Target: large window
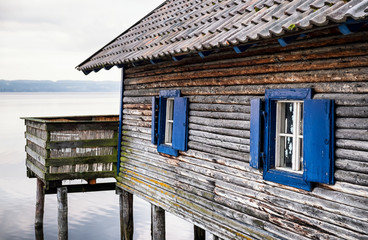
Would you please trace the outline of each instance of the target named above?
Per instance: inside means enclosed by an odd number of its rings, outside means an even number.
[[[333,150],[334,144],[334,102],[331,100],[316,100],[312,99],[312,89],[268,89],[265,93],[265,98],[264,102],[259,99],[252,99],[251,104],[251,155],[250,164],[252,167],[259,168],[263,167],[263,178],[267,180],[303,189],[310,190],[313,182],[317,182],[330,184],[334,184],[334,154]]]
[[[161,90],[158,98],[156,97],[152,97],[152,126],[151,130],[152,136],[152,143],[157,145],[157,151],[163,153],[174,156],[178,156],[178,151],[187,151],[188,131],[188,98],[180,97],[180,90]]]

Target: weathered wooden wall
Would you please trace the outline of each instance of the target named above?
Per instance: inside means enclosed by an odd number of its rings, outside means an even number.
[[[334,30],[326,31],[282,48],[274,40],[254,47],[241,54],[237,54],[230,50],[211,55],[203,59],[196,57],[176,62],[170,61],[154,65],[146,65],[127,69],[124,95],[122,157],[118,186],[151,202],[225,239],[265,239],[276,238],[299,239],[368,239],[368,32],[364,31],[347,36],[343,36]],[[262,180],[262,173],[249,167],[249,139],[250,99],[263,96],[266,88],[293,88],[313,87],[316,99],[336,99],[336,185],[315,185],[313,191],[309,192]],[[162,88],[181,89],[182,95],[190,99],[189,135],[188,152],[180,152],[178,157],[165,156],[157,153],[155,145],[151,144],[151,97],[157,95]]]
[[[26,147],[27,158],[26,163],[28,169],[45,182],[54,180],[73,179],[94,179],[98,177],[111,177],[115,176],[115,171],[117,152],[118,116],[88,116],[86,117],[54,118],[42,118],[38,119],[26,118],[25,122],[26,126],[26,131],[25,135],[27,140]]]

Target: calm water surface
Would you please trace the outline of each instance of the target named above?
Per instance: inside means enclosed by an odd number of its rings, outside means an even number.
[[[119,93],[0,93],[0,240],[34,239],[34,221],[36,185],[36,179],[28,179],[26,175],[25,158],[24,121],[19,117],[65,116],[118,114],[119,108]],[[90,193],[76,193],[68,194],[68,209],[69,239],[90,239],[120,239],[118,197],[113,191]],[[134,240],[150,240],[150,204],[134,196],[134,225],[135,229]],[[193,239],[193,225],[170,214],[166,214],[166,232],[168,240],[182,240]],[[45,200],[44,231],[45,239],[57,239],[57,204],[56,195],[46,195]]]

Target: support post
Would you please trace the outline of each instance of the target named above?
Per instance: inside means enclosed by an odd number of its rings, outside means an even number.
[[[205,230],[204,230],[201,228],[195,225],[194,226],[194,240],[205,240]]]
[[[36,229],[43,228],[43,224],[44,208],[44,197],[45,199],[44,185],[43,181],[38,178],[37,179],[37,184],[36,201],[35,220],[35,227]]]
[[[58,211],[58,240],[67,240],[68,238],[68,214],[67,195],[67,187],[58,187],[57,190]]]
[[[134,227],[133,214],[133,194],[123,190],[121,190],[119,194],[120,219],[121,240],[133,240]]]
[[[160,207],[156,206],[152,204],[151,207],[151,232],[152,240],[165,240],[165,211]]]
[[[44,201],[45,197],[44,184],[38,177],[37,179],[36,196],[36,200],[35,219],[35,239],[38,240],[42,240],[44,239],[43,228],[44,207]]]

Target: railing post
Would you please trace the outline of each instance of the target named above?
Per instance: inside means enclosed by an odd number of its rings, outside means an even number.
[[[67,194],[67,187],[58,187],[57,190],[58,211],[58,240],[67,240],[68,238],[68,213]]]
[[[201,228],[195,225],[194,226],[194,240],[205,240],[205,230],[204,230]]]
[[[123,190],[119,190],[119,198],[120,218],[120,219],[121,240],[133,240],[134,227],[133,214],[133,194]]]
[[[165,211],[160,207],[156,206],[152,204],[151,207],[151,232],[152,240],[165,240]]]

